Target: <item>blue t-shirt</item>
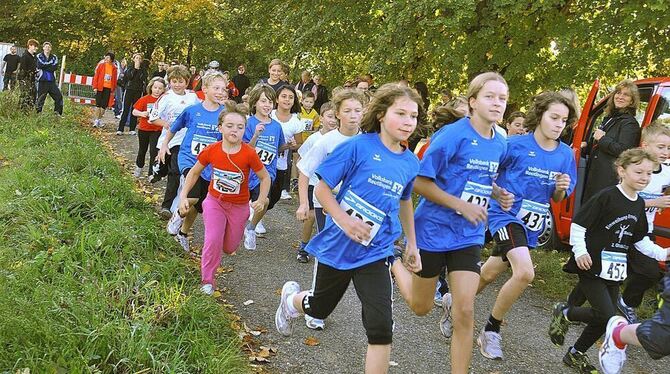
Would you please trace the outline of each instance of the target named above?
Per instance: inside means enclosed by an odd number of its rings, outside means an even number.
[[[214,111],[210,111],[204,108],[203,104],[199,102],[184,109],[182,113],[178,116],[170,126],[170,130],[173,134],[186,127],[186,133],[180,147],[178,158],[178,166],[181,173],[185,170],[193,167],[196,163],[198,154],[206,147],[215,142],[222,140],[222,136],[218,129],[218,122],[219,114],[224,110],[224,106],[220,105],[218,109]],[[210,164],[201,172],[201,177],[210,182],[212,170]]]
[[[393,252],[393,244],[402,232],[399,216],[400,199],[410,200],[412,187],[419,168],[418,160],[414,154],[407,150],[399,154],[393,152],[383,145],[377,133],[369,133],[356,136],[338,145],[317,169],[316,173],[329,187],[334,188],[341,182],[341,186],[336,198],[342,208],[351,216],[361,218],[372,227],[371,240],[367,243],[358,243],[348,238],[332,219],[331,215],[327,215],[324,229],[311,239],[306,248],[307,252],[318,258],[319,262],[340,270],[347,270],[360,267],[391,256]]]
[[[271,180],[274,181],[277,173],[277,158],[279,148],[286,143],[281,125],[275,120],[271,119],[271,122],[265,125],[264,131],[258,136],[255,149],[261,161],[270,175]],[[254,115],[248,119],[243,138],[243,142],[249,143],[255,133],[256,125],[261,121]],[[260,181],[255,173],[251,171],[249,177],[249,189],[251,190],[260,184]]]
[[[470,119],[466,117],[440,129],[431,139],[431,143],[421,162],[419,175],[433,180],[440,189],[454,196],[475,204],[486,207],[491,200],[492,184],[497,175],[499,163],[506,151],[507,142],[492,129],[493,138],[488,139],[483,137],[473,129]],[[484,243],[485,223],[474,225],[465,219],[460,213],[424,198],[417,207],[415,217],[417,244],[420,249],[435,252],[446,252]]]
[[[492,234],[511,223],[517,223],[524,227],[528,240],[528,244],[531,248],[536,246],[538,237],[544,226],[546,216],[550,208],[550,200],[555,190],[555,178],[557,174],[569,174],[571,181],[567,195],[572,193],[577,180],[575,160],[571,148],[558,140],[556,149],[549,151],[544,150],[537,143],[533,133],[525,135],[515,136],[508,139],[508,150],[500,166],[496,184],[514,194],[515,198],[512,208],[508,212],[504,212],[496,200],[490,202],[488,213],[488,219],[489,229]]]

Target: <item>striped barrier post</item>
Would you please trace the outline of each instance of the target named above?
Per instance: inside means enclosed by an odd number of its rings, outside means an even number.
[[[65,96],[75,103],[90,105],[95,105],[95,95],[92,87],[93,83],[93,77],[89,76],[78,75],[74,73],[65,73],[62,76],[61,84],[66,85],[67,90],[63,91],[64,95]]]

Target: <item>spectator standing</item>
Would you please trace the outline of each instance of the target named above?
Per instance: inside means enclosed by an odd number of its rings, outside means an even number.
[[[314,87],[314,81],[312,80],[311,73],[306,70],[301,73],[301,80],[295,87],[297,91],[303,92],[312,91],[313,85]]]
[[[430,106],[430,102],[428,88],[425,82],[419,81],[418,81],[413,84],[415,89],[421,96],[423,102],[423,106],[425,111],[428,112],[429,106]]]
[[[63,109],[63,97],[57,85],[55,73],[58,67],[58,59],[56,55],[51,54],[52,46],[50,42],[45,42],[43,45],[43,51],[37,55],[38,81],[37,113],[41,112],[46,99],[47,93],[54,101],[54,111],[60,115],[62,115]]]
[[[14,45],[10,47],[10,53],[6,54],[3,59],[2,67],[0,71],[3,75],[3,90],[8,90],[16,88],[16,73],[18,69],[20,58],[17,53],[17,47]]]
[[[116,119],[120,119],[123,111],[125,82],[124,79],[125,72],[127,68],[127,61],[124,57],[119,63],[118,59],[115,63],[117,67],[118,71],[117,80],[118,83],[115,91],[115,95],[114,114]]]
[[[198,71],[195,65],[192,65],[189,70],[190,70],[191,77],[189,82],[188,89],[193,90],[195,90],[196,87],[199,83],[201,79],[201,76]]]
[[[93,79],[93,87],[96,97],[96,109],[94,112],[94,127],[103,127],[104,125],[101,120],[107,107],[113,107],[115,89],[117,85],[117,68],[114,64],[115,59],[115,55],[112,51],[105,54],[104,59],[97,64]]]
[[[242,102],[242,97],[246,92],[246,91],[250,86],[250,82],[249,78],[245,75],[246,71],[246,68],[244,64],[239,64],[237,70],[237,74],[231,79],[235,86],[238,90],[240,94],[236,97],[234,97],[235,101],[238,103]]]
[[[312,88],[312,93],[314,93],[315,98],[315,102],[314,107],[318,113],[320,111],[321,105],[329,101],[328,96],[328,91],[326,86],[322,85],[322,79],[320,75],[315,75],[313,79],[314,85]]]
[[[123,112],[121,116],[117,130],[117,135],[121,135],[127,122],[129,123],[130,134],[135,136],[135,130],[137,123],[137,117],[131,115],[134,106],[137,101],[143,94],[146,85],[148,72],[143,68],[143,58],[141,54],[135,53],[132,58],[132,65],[127,68],[124,77],[125,91],[123,97]]]
[[[167,68],[166,63],[162,62],[158,62],[158,70],[153,72],[151,78],[158,77],[165,79],[167,79]]]
[[[27,43],[27,49],[21,57],[19,62],[20,66],[17,76],[19,89],[20,89],[20,108],[23,110],[30,110],[34,108],[37,94],[36,85],[36,80],[37,66],[36,55],[38,47],[38,42],[34,39],[29,39]]]

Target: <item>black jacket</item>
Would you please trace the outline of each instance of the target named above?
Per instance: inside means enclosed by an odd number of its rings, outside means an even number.
[[[320,112],[320,109],[323,104],[329,101],[327,88],[323,85],[318,85],[317,88],[317,93],[315,102],[314,107],[317,112]]]
[[[139,69],[137,69],[133,66],[128,66],[125,72],[123,81],[125,89],[127,90],[144,92],[146,87],[148,74],[147,70],[142,67]]]
[[[308,82],[304,83],[301,80],[296,86],[296,90],[303,92],[310,91],[311,91],[315,84],[311,78]]]
[[[241,99],[245,92],[250,86],[250,81],[248,77],[244,74],[237,74],[231,79],[235,86],[238,90],[240,94],[234,99],[238,102],[241,102]]]
[[[618,177],[614,165],[614,160],[624,151],[639,146],[641,134],[640,125],[634,116],[628,113],[616,112],[605,117],[599,128],[607,132],[599,141],[595,141],[592,137],[589,141],[587,147],[582,151],[583,156],[588,156],[586,168],[587,177],[586,180],[586,185],[582,201],[586,201],[592,196],[604,188],[618,183]]]
[[[20,60],[20,67],[17,76],[18,79],[28,81],[35,82],[37,71],[37,60],[36,55],[32,55],[27,51],[25,51]]]

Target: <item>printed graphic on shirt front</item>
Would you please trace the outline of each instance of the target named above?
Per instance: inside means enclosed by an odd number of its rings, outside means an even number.
[[[212,180],[214,189],[220,193],[225,194],[240,194],[240,187],[243,180],[243,173],[235,172],[213,168],[212,176]]]

